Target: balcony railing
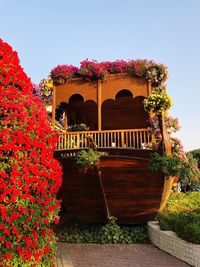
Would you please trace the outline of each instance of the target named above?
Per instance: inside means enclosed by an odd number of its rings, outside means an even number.
[[[147,145],[151,143],[151,133],[146,129],[128,129],[126,130],[110,130],[94,131],[70,132],[60,133],[58,142],[57,146],[57,150],[66,150],[85,149],[91,147],[91,142],[96,145],[97,148],[123,148],[142,149],[146,147]]]

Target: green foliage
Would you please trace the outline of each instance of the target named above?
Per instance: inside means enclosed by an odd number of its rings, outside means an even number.
[[[109,222],[106,225],[101,228],[101,231],[102,243],[121,243],[122,236],[122,232],[120,227],[116,222],[117,220],[118,219],[112,216],[109,218]]]
[[[166,156],[162,156],[158,153],[156,152],[152,154],[152,157],[150,161],[150,165],[149,167],[152,172],[157,172],[161,171],[162,172],[167,176],[175,176],[179,175],[182,164],[182,160],[179,158],[174,156],[170,156],[164,155]]]
[[[200,169],[200,149],[195,149],[197,150],[190,151],[190,152],[197,161],[198,162],[198,166]]]
[[[191,153],[188,153],[186,154],[188,161],[184,163],[183,167],[182,167],[179,175],[179,179],[180,181],[182,186],[187,186],[185,185],[190,184],[193,186],[199,186],[200,184],[200,171],[198,167],[198,164],[197,159],[195,159]]]
[[[61,242],[76,243],[98,243],[102,244],[109,243],[122,243],[126,244],[137,243],[144,243],[148,242],[148,236],[147,229],[146,225],[134,226],[119,226],[116,222],[117,219],[115,217],[111,217],[109,221],[106,225],[92,224],[81,223],[76,221],[69,222],[64,226],[62,226],[56,229],[56,233],[59,241]]]
[[[177,233],[179,237],[191,243],[200,244],[200,192],[190,192],[188,193],[173,193],[170,198],[163,212],[157,215],[157,219],[159,223],[162,230],[171,230]]]
[[[98,160],[99,162],[100,154],[100,153],[96,151],[92,150],[94,149],[88,149],[90,150],[85,151],[87,150],[82,150],[76,154],[76,158],[75,159],[76,163],[79,168],[84,168],[90,166],[97,166]]]

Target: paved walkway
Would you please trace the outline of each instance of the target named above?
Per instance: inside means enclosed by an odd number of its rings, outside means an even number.
[[[92,244],[79,244],[59,243],[59,248],[57,260],[57,267],[186,267],[191,266],[158,249],[154,246],[150,244],[135,244],[129,245],[115,244],[117,245],[109,244],[104,245]]]

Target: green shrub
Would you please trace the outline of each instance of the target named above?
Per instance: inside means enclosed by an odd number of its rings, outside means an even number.
[[[180,158],[173,156],[169,156],[167,155],[163,156],[156,152],[154,152],[151,157],[150,164],[150,166],[149,167],[152,172],[162,172],[167,176],[177,176],[180,172],[182,161]]]
[[[82,150],[77,153],[76,156],[75,160],[78,167],[81,168],[85,168],[91,166],[96,166],[100,157],[100,153],[96,151],[93,150],[93,149],[89,149],[86,151],[87,150]]]
[[[67,222],[67,224],[56,229],[56,233],[59,241],[61,242],[76,243],[98,243],[102,244],[109,243],[122,243],[126,244],[137,243],[144,243],[148,242],[148,236],[147,229],[146,225],[132,226],[134,225],[128,226],[119,226],[116,222],[117,218],[111,217],[108,223],[104,225],[96,224],[92,224],[82,223],[77,221],[73,221]]]
[[[198,162],[198,166],[200,169],[200,149],[198,149],[188,152],[191,153],[193,156]]]
[[[188,161],[184,163],[180,171],[179,175],[179,179],[181,183],[182,186],[187,186],[185,185],[190,184],[193,186],[199,186],[200,184],[200,170],[198,167],[198,163],[197,159],[193,157],[192,153],[188,152],[186,155]]]
[[[162,212],[157,215],[157,219],[159,222],[161,229],[166,230],[171,230],[177,233],[179,237],[191,243],[200,244],[200,192],[189,192],[185,194],[183,193],[173,193],[170,198],[163,212]]]

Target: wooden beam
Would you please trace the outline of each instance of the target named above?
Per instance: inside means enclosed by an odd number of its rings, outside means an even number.
[[[148,78],[147,85],[147,94],[149,97],[152,92],[151,80],[149,79]]]
[[[98,112],[98,131],[100,131],[102,127],[101,114],[101,97],[102,97],[101,95],[102,91],[102,87],[101,80],[98,80],[97,85],[97,96]]]
[[[56,88],[57,87],[53,86],[53,90],[52,103],[52,128],[55,129],[55,117],[56,103]]]

